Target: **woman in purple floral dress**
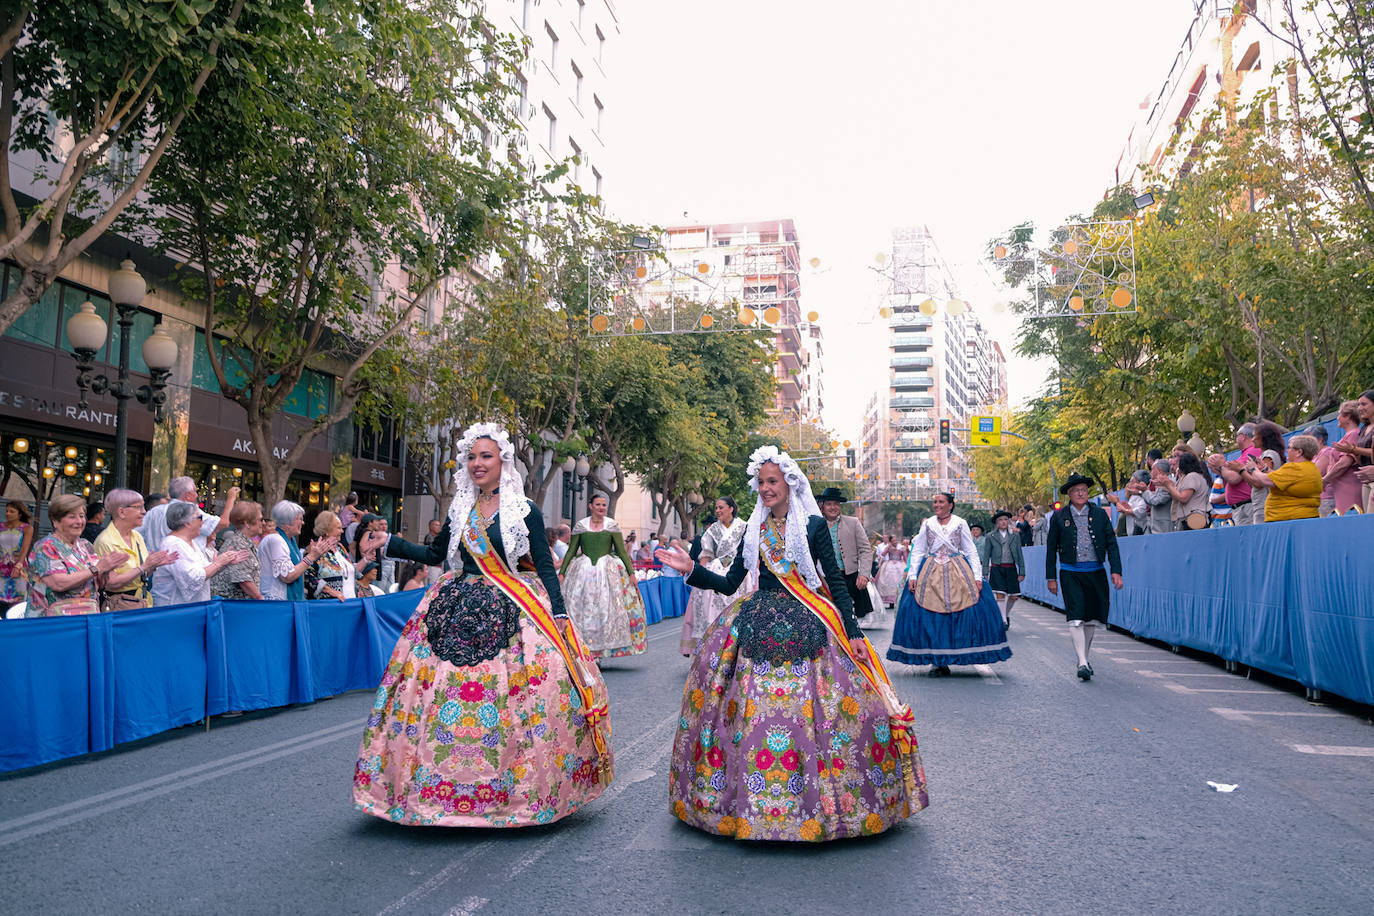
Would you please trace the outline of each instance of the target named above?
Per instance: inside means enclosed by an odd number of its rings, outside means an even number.
[[[673,815],[693,827],[738,839],[820,841],[880,833],[927,805],[924,771],[911,727],[911,711],[898,700],[873,649],[859,629],[832,542],[804,474],[790,456],[769,445],[751,455],[751,486],[760,494],[742,548],[725,576],[696,565],[678,548],[659,550],[657,558],[688,576],[688,585],[731,594],[752,569],[758,572],[759,590],[727,609],[707,631],[694,656],[687,680],[671,764],[669,794]]]

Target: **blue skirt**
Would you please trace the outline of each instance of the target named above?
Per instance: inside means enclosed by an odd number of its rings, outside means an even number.
[[[989,585],[983,582],[979,602],[961,611],[952,613],[937,613],[927,610],[918,604],[908,588],[902,588],[891,644],[885,655],[888,660],[913,665],[953,666],[960,665],[990,664],[1008,659],[1012,655],[1000,609]]]

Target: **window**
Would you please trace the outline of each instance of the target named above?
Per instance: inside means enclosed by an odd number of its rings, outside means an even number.
[[[522,30],[528,32],[530,15],[532,4],[532,0],[522,0],[521,25]]]
[[[547,106],[542,106],[543,112],[546,117],[548,126],[546,144],[546,148],[551,155],[556,151],[556,137],[557,119]]]
[[[577,5],[576,22],[578,30],[581,31],[584,23],[585,5],[585,0],[577,0]]]
[[[596,168],[592,168],[592,173],[594,177],[595,193],[598,197],[602,196],[602,185],[603,179],[601,173]]]
[[[576,142],[570,138],[569,144],[573,159],[571,167],[571,173],[574,184],[580,185],[581,181],[581,171],[583,163],[582,151]]]
[[[595,129],[598,135],[601,134],[603,126],[604,106],[599,97],[594,95],[593,99],[595,107]]]
[[[570,64],[571,70],[574,77],[574,92],[573,99],[576,106],[581,107],[582,103],[583,74],[574,62]]]
[[[545,23],[545,29],[549,42],[549,47],[547,61],[548,68],[556,75],[557,67],[557,57],[559,40],[557,35],[547,23]]]
[[[597,47],[597,62],[600,64],[604,62],[605,37],[600,28],[596,27]]]
[[[516,106],[516,117],[523,122],[527,118],[526,108],[527,110],[528,81],[522,76],[517,75],[513,79],[512,85],[516,92],[517,97]]]

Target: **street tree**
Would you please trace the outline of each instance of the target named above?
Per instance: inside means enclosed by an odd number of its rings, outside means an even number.
[[[164,213],[158,224],[166,252],[183,259],[182,286],[188,296],[205,304],[206,352],[222,393],[245,409],[249,433],[260,459],[266,500],[282,498],[289,475],[314,439],[350,414],[374,387],[378,354],[410,325],[442,284],[490,249],[492,229],[519,194],[520,178],[508,165],[492,161],[481,131],[514,128],[505,100],[521,47],[485,22],[476,5],[454,0],[347,0],[301,8],[291,29],[256,59],[263,78],[240,83],[211,81],[194,120],[185,123],[150,191]],[[327,408],[298,425],[290,442],[274,454],[272,426],[308,369],[332,375],[334,390]]]
[[[25,0],[6,4],[0,16],[0,204],[4,218],[0,230],[0,259],[17,263],[22,277],[0,304],[0,333],[9,328],[51,285],[59,274],[107,232],[129,233],[135,205],[215,73],[222,92],[226,84],[254,78],[259,31],[270,36],[291,15],[281,9],[297,5],[235,0],[173,0],[161,3],[123,3],[100,0]]]

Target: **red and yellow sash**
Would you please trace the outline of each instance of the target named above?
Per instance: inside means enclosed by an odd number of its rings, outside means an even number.
[[[613,777],[613,760],[610,748],[610,728],[608,704],[597,702],[593,688],[596,678],[591,673],[594,665],[571,620],[567,621],[566,638],[548,608],[529,583],[512,573],[504,559],[493,550],[474,508],[463,533],[464,542],[486,578],[516,604],[554,645],[562,656],[579,699],[598,755],[598,773],[602,785],[609,785]]]
[[[909,797],[915,800],[917,793],[915,778],[917,742],[914,733],[914,716],[910,708],[899,700],[877,652],[865,636],[861,638],[864,652],[862,657],[857,656],[846,632],[841,614],[830,598],[823,582],[821,592],[814,591],[801,576],[794,562],[783,559],[783,552],[778,547],[776,536],[765,524],[760,541],[760,553],[765,563],[792,596],[823,622],[836,642],[882,699],[887,710],[893,742],[903,760],[903,773]]]

